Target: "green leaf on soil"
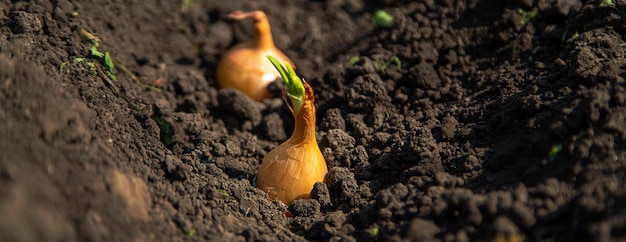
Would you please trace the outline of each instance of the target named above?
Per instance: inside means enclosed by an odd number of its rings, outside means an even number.
[[[529,61],[534,61],[534,59],[536,55],[539,51],[541,48],[541,46],[538,46],[534,47],[531,51],[531,53],[529,57],[528,58]]]
[[[616,6],[613,0],[602,0],[599,5],[599,7],[603,7],[616,8]]]
[[[394,55],[386,62],[382,65],[380,67],[380,72],[384,74],[386,72],[386,68],[393,63],[397,65],[399,67],[401,67],[401,61],[398,57]]]
[[[557,144],[553,146],[552,146],[548,154],[548,159],[552,161],[556,159],[558,155],[562,150],[562,146],[561,144]]]
[[[373,236],[377,236],[379,232],[379,227],[376,225],[374,225],[370,230],[370,234]]]
[[[229,197],[229,194],[225,191],[227,190],[221,189],[217,189],[219,193],[223,195],[224,199],[225,198]]]
[[[196,232],[196,230],[192,228],[193,229],[189,229],[185,231],[185,235],[187,236],[191,236],[190,237],[194,235]]]
[[[352,65],[353,65],[359,62],[360,61],[360,57],[356,55],[352,57],[351,57],[349,61]]]
[[[109,53],[110,52],[105,52],[103,59],[104,64],[106,68],[107,73],[111,79],[115,81],[116,80],[116,76],[113,73],[114,65]]]
[[[567,32],[564,32],[561,38],[562,43],[563,42],[566,42],[568,40],[567,36]],[[574,32],[569,39],[575,38],[579,36],[579,33],[578,32]]]
[[[537,17],[538,13],[538,11],[536,10],[530,11],[526,11],[521,8],[518,8],[516,12],[520,15],[521,19],[518,22],[516,27],[519,29],[520,29],[530,22],[533,18]]]
[[[91,49],[90,47],[90,52],[91,56],[93,56],[99,59],[103,58],[106,55],[98,50],[96,45],[92,45]]]
[[[377,10],[372,18],[372,22],[376,25],[380,27],[383,27],[388,28],[392,26],[393,20],[393,16],[392,16],[383,10]]]
[[[109,52],[105,52],[103,53],[96,48],[100,45],[99,44],[96,40],[92,39],[90,39],[91,44],[92,42],[92,46],[90,49],[90,55],[102,61],[103,65],[105,66],[107,75],[114,81],[116,81],[116,76],[113,74],[114,64]]]
[[[91,62],[86,62],[87,66],[89,67],[88,69],[93,72],[94,75],[97,75],[97,69],[95,65],[95,63]]]
[[[94,62],[89,62],[84,59],[86,58],[82,58],[78,57],[76,58],[74,58],[72,62],[63,62],[60,66],[60,71],[63,72],[64,68],[69,65],[71,66],[72,64],[84,62],[87,66],[89,71],[93,72],[94,75],[97,75],[97,69]],[[65,72],[69,73],[69,69],[65,69],[68,70]],[[84,70],[82,67],[80,68]]]
[[[151,118],[156,122],[160,129],[160,137],[161,141],[166,147],[171,148],[172,145],[175,144],[174,137],[174,131],[171,124],[168,121],[157,115],[153,115]]]

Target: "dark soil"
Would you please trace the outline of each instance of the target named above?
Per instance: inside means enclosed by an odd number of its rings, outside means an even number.
[[[600,1],[550,0],[300,1],[99,1],[4,1],[0,3],[0,236],[0,241],[401,241],[626,241],[626,111],[625,72],[626,2],[613,0],[615,7],[601,5]],[[235,10],[263,10],[268,14],[277,45],[296,62],[299,74],[311,82],[317,97],[317,137],[330,169],[326,184],[316,184],[311,199],[297,201],[289,206],[268,199],[266,194],[251,184],[265,154],[290,136],[294,120],[280,97],[258,103],[236,91],[216,89],[214,71],[217,61],[232,45],[248,39],[253,31],[249,22],[229,22],[224,16]],[[104,64],[89,53],[92,43],[80,34],[81,29],[98,35],[100,52],[109,52],[114,62],[117,80],[109,80]],[[370,21],[375,11],[382,8],[395,18],[391,28],[377,27]]]

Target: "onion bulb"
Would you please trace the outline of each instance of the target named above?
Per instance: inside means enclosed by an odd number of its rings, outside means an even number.
[[[275,47],[272,36],[269,22],[265,13],[261,11],[244,12],[240,11],[236,11],[228,15],[228,19],[237,20],[251,19],[254,21],[255,33],[252,40],[236,45],[225,54],[218,64],[216,72],[216,79],[219,88],[234,88],[241,91],[257,101],[270,97],[267,86],[281,76],[265,56],[269,55],[274,56],[282,62],[294,63],[281,51]]]
[[[287,94],[291,100],[292,107],[289,107],[295,119],[295,126],[292,136],[286,141],[266,154],[262,161],[256,180],[257,187],[268,193],[270,199],[277,199],[289,205],[293,201],[297,199],[310,198],[310,193],[315,182],[323,182],[328,171],[326,162],[317,143],[315,130],[316,120],[313,91],[309,84],[300,79],[295,73],[289,63],[285,62],[286,69],[275,59],[268,56],[287,84]]]

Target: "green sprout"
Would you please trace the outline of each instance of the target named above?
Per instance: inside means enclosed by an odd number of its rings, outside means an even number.
[[[393,16],[392,16],[383,10],[377,10],[372,18],[372,22],[376,25],[380,27],[383,27],[388,28],[392,26],[393,20]]]
[[[565,42],[569,39],[567,39],[567,31],[563,33],[561,40],[562,42],[566,43],[565,46],[566,49],[570,49],[572,46],[572,44],[571,43],[567,43]],[[579,34],[578,32],[574,32],[571,36],[570,39],[576,38],[580,35]]]
[[[515,11],[520,17],[520,18],[518,22],[517,21],[516,26],[518,30],[525,26],[527,24],[533,19],[538,16],[538,11],[536,10],[530,11],[526,11],[521,8],[519,8]],[[506,12],[511,12],[514,10],[508,10],[507,8]]]
[[[91,42],[92,46],[90,49],[90,55],[100,60],[106,69],[106,74],[114,81],[116,80],[116,76],[113,73],[114,66],[112,58],[108,52],[102,53],[96,48],[99,47],[99,39],[97,34],[92,34],[84,29],[80,28],[78,30],[79,34],[86,38]]]
[[[451,169],[452,169],[456,171],[460,171],[460,167],[459,167],[458,163],[454,162],[449,165]]]
[[[63,62],[60,66],[60,71],[63,72],[63,70],[67,65],[71,65],[77,63],[85,62],[85,63],[88,67],[89,72],[90,70],[94,75],[98,75],[97,70],[95,63],[87,61],[86,60],[85,58],[77,57],[75,57],[71,63],[69,62]],[[67,73],[69,73],[69,69],[67,69]]]
[[[369,230],[371,231],[369,231],[372,236],[377,236],[379,232],[379,227],[376,225],[375,225]]]
[[[529,61],[534,61],[534,58],[537,53],[538,53],[541,48],[541,46],[537,46],[535,47],[531,50],[531,54],[528,58]]]
[[[226,190],[222,189],[217,189],[220,194],[223,194],[221,195],[225,198],[229,197],[228,191],[227,193]]]
[[[90,47],[91,56],[95,57],[102,61],[103,65],[105,66],[107,75],[113,80],[115,81],[116,77],[113,73],[114,66],[113,61],[109,53],[110,52],[101,53],[97,48],[100,44],[96,41],[91,39],[92,45],[91,49]]]
[[[353,56],[352,56],[349,61],[352,65],[353,65],[359,62],[360,61],[360,57],[357,55]]]
[[[161,141],[166,147],[171,148],[175,143],[174,137],[175,133],[171,123],[166,120],[160,116],[158,115],[154,115],[150,117],[156,122],[160,129],[160,137]]]
[[[98,58],[104,58],[105,54],[99,51],[98,51],[97,47],[99,46],[98,42],[94,42],[96,41],[92,42],[93,45],[92,46],[90,49],[90,54],[95,57]]]
[[[94,75],[97,75],[97,69],[95,63],[91,62],[86,62],[87,66],[88,66],[90,71],[92,71]]]
[[[93,62],[89,62],[85,61],[85,58],[75,58],[72,63],[78,63],[84,61],[91,71],[96,75],[100,76],[105,83],[116,95],[120,95],[129,105],[129,106],[135,110],[140,110],[140,107],[135,104],[130,98],[120,91],[120,89],[112,82],[116,80],[116,77],[113,72],[115,66],[111,56],[108,52],[102,52],[97,49],[100,40],[97,35],[89,32],[81,27],[77,29],[78,34],[87,39],[92,45],[90,48],[90,56],[95,58],[100,61],[105,68],[105,70]],[[139,83],[138,78],[122,65],[119,65],[120,69],[127,73],[134,80]],[[170,128],[165,128],[166,133],[163,137],[170,137],[170,133],[173,134],[173,130]],[[71,63],[67,62],[63,62],[60,67],[60,71],[63,71],[63,67]],[[168,122],[162,122],[155,116],[154,120],[160,124],[164,124]],[[169,140],[162,140],[165,142],[169,142]],[[162,130],[162,136],[164,131]],[[163,126],[167,127],[167,125]]]
[[[190,229],[189,229],[185,231],[185,235],[190,237],[194,235],[196,232],[196,230],[192,228]]]
[[[599,7],[606,7],[613,8],[615,9],[616,7],[615,2],[612,0],[602,0],[599,5]]]
[[[114,65],[110,55],[109,52],[105,52],[104,59],[103,59],[105,67],[107,67],[107,70],[113,78],[115,81],[115,77],[112,73],[113,69],[114,69]]]
[[[548,154],[548,159],[551,161],[555,160],[558,155],[562,150],[562,146],[561,144],[557,144],[553,146],[552,146]]]
[[[394,55],[386,62],[380,66],[380,72],[384,74],[386,72],[386,68],[393,63],[397,65],[399,68],[401,65],[401,61],[398,57]]]
[[[299,114],[304,102],[305,98],[305,93],[303,81],[297,75],[292,67],[288,62],[284,62],[284,67],[275,57],[267,55],[267,57],[269,60],[279,72],[285,83],[287,87],[287,95],[291,100],[295,115]]]
[[[567,31],[565,31],[562,36],[561,39],[562,43],[563,42],[567,41]],[[574,32],[570,38],[571,40],[571,38],[575,38],[579,36],[579,34],[576,30],[576,32]]]

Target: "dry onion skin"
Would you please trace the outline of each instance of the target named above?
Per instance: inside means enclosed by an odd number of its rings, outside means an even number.
[[[315,126],[315,118],[314,93],[309,84],[301,80],[295,73],[288,63],[284,63],[288,72],[282,67],[276,59],[272,60],[283,77],[288,87],[288,94],[293,108],[289,107],[295,119],[295,126],[292,136],[286,141],[266,154],[262,161],[256,180],[257,187],[268,193],[270,199],[277,199],[288,205],[297,199],[310,198],[310,193],[315,182],[323,182],[328,170],[326,162],[316,141]]]
[[[260,101],[271,96],[267,88],[267,86],[281,76],[266,56],[270,55],[275,57],[282,62],[293,63],[284,53],[275,47],[271,32],[270,26],[266,14],[261,11],[244,12],[240,11],[236,11],[228,15],[228,19],[240,21],[247,19],[253,20],[255,29],[255,33],[252,40],[236,45],[225,54],[218,64],[216,72],[216,79],[219,88],[234,88],[239,90],[255,100]]]

